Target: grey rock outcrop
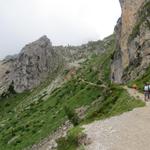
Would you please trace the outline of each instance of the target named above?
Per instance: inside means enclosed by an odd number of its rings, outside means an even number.
[[[114,82],[119,83],[126,82],[129,80],[135,79],[139,76],[142,75],[149,66],[150,62],[150,1],[148,0],[120,0],[122,11],[122,15],[118,22],[118,23],[115,29],[116,35],[116,51],[112,64],[112,74]]]
[[[36,41],[29,44],[25,46],[17,56],[13,57],[8,57],[1,62],[0,64],[0,68],[2,71],[0,75],[1,82],[0,85],[1,89],[0,90],[0,94],[7,91],[7,90],[12,83],[15,91],[20,93],[26,90],[29,90],[37,86],[47,78],[51,76],[55,75],[58,70],[63,64],[63,59],[55,52],[49,39],[45,36],[42,37]],[[5,68],[4,70],[2,69]]]
[[[14,62],[14,60],[12,59],[7,60],[9,59],[1,61],[0,62],[0,97],[3,93],[7,93],[7,89],[8,91],[10,84],[11,86],[11,82],[10,75],[12,71],[12,65]]]
[[[32,43],[25,46],[22,50],[15,62],[14,65],[13,80],[15,84],[14,83],[14,87],[17,92],[21,92],[27,89],[31,89],[37,86],[38,85],[48,77],[48,75],[52,75],[53,73],[57,71],[58,67],[62,64],[61,59],[58,54],[54,52],[52,45],[49,39],[45,36],[43,36],[38,40]]]

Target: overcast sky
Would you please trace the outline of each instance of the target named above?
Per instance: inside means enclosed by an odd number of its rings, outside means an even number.
[[[121,14],[119,0],[0,0],[0,59],[9,54],[18,53],[24,45],[37,39],[43,35],[47,35],[51,40],[54,45],[68,45],[66,44],[74,45],[78,45],[86,42],[90,40],[95,40],[102,39],[107,36],[113,33],[114,27],[117,21]]]

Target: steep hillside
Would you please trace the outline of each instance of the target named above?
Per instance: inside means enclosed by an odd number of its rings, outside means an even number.
[[[94,54],[91,58],[88,58],[85,62],[81,64],[80,68],[73,73],[70,78],[65,79],[71,71],[65,71],[60,74],[61,78],[63,78],[61,82],[58,82],[61,85],[52,88],[52,85],[57,82],[51,82],[51,80],[47,80],[37,88],[20,94],[12,93],[7,97],[2,98],[0,102],[0,146],[2,150],[8,150],[12,149],[16,150],[25,148],[30,147],[35,143],[39,142],[44,138],[53,133],[69,119],[73,125],[78,125],[84,123],[89,122],[95,119],[105,118],[114,115],[122,113],[122,112],[131,110],[135,107],[143,106],[144,103],[137,101],[133,98],[129,96],[125,90],[120,87],[115,86],[110,84],[111,59],[114,52],[114,36],[111,36],[103,41],[103,49],[105,49],[105,52],[97,55]],[[68,150],[73,149],[77,146],[75,142],[71,143],[62,139],[59,143],[58,149]],[[61,145],[66,141],[69,147]]]
[[[33,42],[26,45],[21,51],[18,55],[6,57],[4,60],[0,61],[0,96],[4,97],[5,96],[9,95],[9,90],[10,86],[15,92],[20,93],[34,88],[41,84],[45,79],[49,78],[53,79],[53,77],[54,77],[61,73],[62,70],[66,69],[66,70],[71,68],[74,66],[75,68],[79,66],[79,63],[83,62],[88,58],[89,58],[94,54],[99,54],[104,52],[105,51],[104,46],[102,41],[88,42],[90,43],[79,46],[65,46],[67,47],[59,46],[52,46],[52,44],[49,39],[45,36],[44,36],[39,39]]]
[[[120,19],[119,18],[118,23],[115,29],[116,35],[116,50],[112,65],[112,79],[117,83],[127,82],[127,81],[136,79],[138,77],[143,75],[148,67],[149,67],[150,61],[150,54],[149,56],[150,50],[150,1],[148,0],[120,0],[122,11],[122,15]]]

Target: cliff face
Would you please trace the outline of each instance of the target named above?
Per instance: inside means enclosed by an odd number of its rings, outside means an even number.
[[[22,92],[33,88],[40,84],[43,81],[49,76],[52,76],[63,63],[63,59],[56,53],[55,53],[51,43],[49,39],[45,36],[42,37],[36,41],[25,46],[19,54],[13,58],[7,58],[4,60],[0,62],[0,68],[1,72],[0,77],[1,81],[0,85],[1,89],[0,90],[1,94],[9,89],[10,86],[14,86],[13,87],[16,92]]]
[[[38,40],[24,47],[16,60],[14,64],[14,70],[13,75],[14,87],[17,92],[21,92],[25,90],[26,89],[32,89],[32,88],[37,86],[38,85],[48,77],[48,75],[53,75],[57,70],[60,65],[62,65],[62,60],[59,56],[59,55],[54,52],[52,45],[49,39],[45,36],[43,36]]]
[[[129,80],[137,78],[140,75],[144,73],[146,68],[149,66],[150,62],[150,1],[148,0],[120,0],[121,7],[122,11],[122,15],[117,24],[115,28],[116,36],[116,50],[112,64],[112,78],[116,83],[120,83],[125,82]]]

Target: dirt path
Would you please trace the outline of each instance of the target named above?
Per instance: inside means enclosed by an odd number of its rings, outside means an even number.
[[[126,86],[124,86],[124,90],[125,88],[130,95],[131,96],[132,96],[137,99],[139,99],[143,101],[145,101],[144,96],[145,95],[139,92],[139,91],[135,89],[129,88]]]
[[[85,128],[85,132],[90,140],[91,140],[91,144],[87,146],[85,146],[85,150],[150,150],[150,105],[148,102],[145,107],[141,108],[134,109],[133,111],[125,113],[119,116],[113,117],[112,118],[100,121],[96,121],[88,125],[84,125],[83,127]],[[125,87],[124,87],[129,93],[130,95],[139,99],[144,100],[144,95],[132,89]]]
[[[99,84],[94,83],[83,80],[85,79],[80,78],[81,81],[90,85],[93,86],[105,88],[108,88],[103,84],[99,85]]]

